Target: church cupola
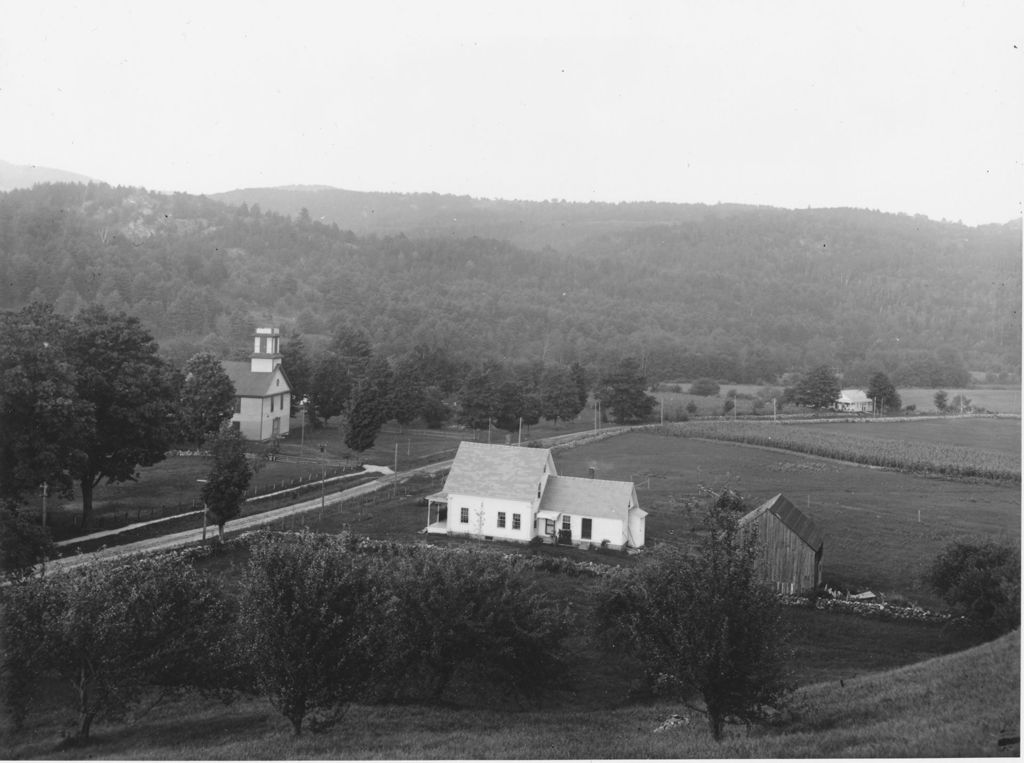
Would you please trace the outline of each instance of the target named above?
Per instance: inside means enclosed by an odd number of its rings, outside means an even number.
[[[281,364],[280,344],[280,330],[276,328],[257,328],[254,337],[254,345],[250,369],[252,373],[262,373],[271,372]]]

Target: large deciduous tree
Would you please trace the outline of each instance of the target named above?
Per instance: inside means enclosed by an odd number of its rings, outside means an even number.
[[[647,384],[639,362],[633,358],[626,358],[621,361],[601,379],[597,395],[601,403],[617,423],[634,423],[642,421],[650,415],[656,402],[655,398],[646,393]]]
[[[178,397],[178,421],[182,437],[198,449],[213,435],[218,432],[223,422],[231,418],[236,394],[233,384],[220,362],[214,355],[204,352],[192,356],[184,365],[181,372],[182,379]]]
[[[312,425],[317,426],[326,424],[327,420],[342,413],[347,407],[352,390],[352,383],[343,359],[337,353],[325,351],[313,359],[308,396],[309,402],[308,410]]]
[[[868,397],[876,403],[878,412],[898,411],[902,406],[902,400],[894,385],[886,374],[882,372],[877,372],[871,376],[866,393]]]
[[[82,526],[86,527],[91,519],[94,487],[104,480],[114,483],[136,479],[138,466],[150,466],[163,460],[171,439],[175,399],[170,369],[157,353],[157,344],[136,318],[120,313],[112,313],[99,306],[93,306],[79,313],[73,320],[65,348],[67,359],[75,371],[75,386],[77,397],[92,407],[92,424],[76,444],[83,457],[72,464],[72,473],[79,482],[83,507]]]
[[[69,320],[55,314],[50,306],[36,303],[16,312],[0,313],[0,500],[15,505],[28,493],[36,491],[41,483],[46,482],[54,492],[69,495],[73,486],[72,467],[81,463],[83,456],[80,443],[94,424],[94,406],[78,396],[76,388],[77,373],[68,356],[65,347],[70,329]]]
[[[841,391],[839,380],[832,368],[827,365],[822,365],[813,369],[803,376],[794,388],[789,393],[790,400],[798,405],[815,408],[829,408],[838,400]]]
[[[610,578],[598,609],[598,624],[608,642],[626,646],[644,663],[649,675],[669,678],[662,687],[682,697],[693,691],[700,693],[714,739],[721,740],[726,719],[731,716],[746,722],[757,720],[765,707],[778,703],[787,689],[784,667],[785,643],[780,608],[772,592],[759,581],[757,570],[757,542],[754,534],[741,532],[737,520],[728,509],[710,505],[705,519],[704,532],[695,555],[673,546],[661,546],[638,567]]]
[[[541,413],[545,419],[555,422],[572,420],[579,414],[585,404],[585,396],[581,397],[577,381],[573,379],[572,371],[563,367],[546,368],[541,378],[539,393],[540,397]]]
[[[227,522],[240,514],[245,494],[249,486],[253,471],[246,457],[244,441],[240,433],[228,424],[223,424],[211,445],[213,462],[201,492],[206,509],[217,525],[219,540],[223,542],[224,527]]]
[[[310,359],[301,333],[295,331],[283,339],[281,347],[282,366],[287,374],[291,387],[291,394],[296,403],[304,398],[309,394],[312,371]]]

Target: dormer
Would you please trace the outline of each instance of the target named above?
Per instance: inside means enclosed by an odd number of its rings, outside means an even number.
[[[276,328],[257,328],[254,337],[254,343],[250,369],[252,373],[264,373],[271,372],[281,364],[280,343],[280,330]]]

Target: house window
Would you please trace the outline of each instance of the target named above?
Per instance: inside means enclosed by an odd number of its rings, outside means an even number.
[[[540,498],[541,496],[541,483],[538,483],[537,493],[537,497]]]
[[[521,527],[521,515],[515,512],[512,517],[512,530],[519,530]]]
[[[571,530],[571,517],[567,515],[562,517],[562,530]]]
[[[275,407],[275,398],[272,396],[270,399],[270,411],[274,413]]]
[[[241,413],[242,398],[240,396],[236,396],[234,400],[234,413],[238,414]]]
[[[586,539],[590,539],[592,536],[592,519],[588,518],[583,518],[581,526],[581,538]]]
[[[497,527],[502,528],[506,528],[506,512],[498,512]]]
[[[546,519],[545,522],[545,535],[554,535],[555,525],[554,520]]]
[[[469,509],[466,507],[462,507],[460,510],[460,522],[465,524],[469,524]]]

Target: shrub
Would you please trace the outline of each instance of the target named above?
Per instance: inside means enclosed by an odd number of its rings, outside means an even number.
[[[717,382],[709,378],[700,378],[691,383],[689,393],[693,395],[706,396],[715,396],[719,394],[720,386]]]
[[[698,411],[698,407],[695,402],[691,400],[687,404],[685,408],[688,414],[693,415]]]
[[[958,541],[947,546],[934,561],[927,575],[928,582],[957,615],[962,616],[992,637],[1012,630],[1020,626],[1020,555],[1018,549],[989,542],[973,543]]]

